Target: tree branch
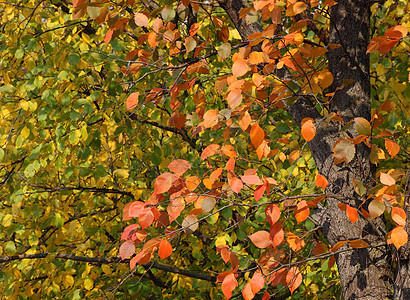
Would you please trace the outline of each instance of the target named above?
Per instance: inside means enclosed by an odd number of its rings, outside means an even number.
[[[29,254],[24,254],[0,257],[0,263],[5,263],[10,262],[16,260],[45,258],[49,255],[55,255],[56,258],[60,259],[69,260],[99,264],[124,263],[129,263],[129,259],[123,260],[119,257],[109,257],[105,258],[99,257],[89,257],[79,256],[61,253],[57,253],[43,252],[45,253]],[[209,275],[197,273],[190,271],[166,265],[161,264],[154,262],[150,262],[141,266],[148,269],[153,268],[164,271],[177,274],[208,281],[212,282],[216,282],[216,277]]]

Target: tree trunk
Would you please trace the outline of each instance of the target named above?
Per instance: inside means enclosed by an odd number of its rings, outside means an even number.
[[[397,262],[397,272],[395,281],[394,286],[394,299],[410,299],[410,244],[408,243],[400,248],[398,253]],[[410,169],[407,174],[407,178],[405,188],[405,200],[404,202],[407,220],[405,228],[410,237],[410,226],[409,222],[410,218]]]
[[[308,143],[319,172],[328,179],[327,194],[335,194],[339,199],[327,198],[327,206],[320,214],[320,223],[324,234],[332,246],[340,241],[361,239],[369,243],[369,247],[340,253],[336,257],[342,291],[344,299],[384,299],[388,298],[403,299],[410,299],[410,265],[409,259],[410,247],[403,247],[400,253],[396,283],[394,285],[394,274],[392,270],[392,253],[386,243],[386,228],[382,218],[366,219],[359,213],[359,219],[353,224],[337,204],[341,202],[356,208],[366,202],[367,195],[361,196],[355,192],[352,180],[360,181],[368,190],[375,185],[375,166],[371,164],[369,157],[370,149],[362,143],[356,146],[354,158],[348,163],[344,162],[334,165],[333,148],[335,142],[343,138],[353,138],[358,135],[353,125],[342,131],[343,126],[358,116],[370,121],[371,111],[369,64],[369,57],[366,53],[369,42],[370,22],[370,2],[366,0],[339,0],[331,10],[330,32],[329,43],[342,45],[328,53],[329,69],[335,79],[329,90],[336,91],[329,104],[331,112],[339,112],[344,122],[325,122],[311,101],[305,97],[300,97],[288,110],[299,126],[303,118],[309,117],[314,119],[317,130],[314,139]],[[260,24],[248,24],[239,18],[239,12],[245,5],[242,0],[217,0],[221,7],[225,10],[244,40],[254,32],[261,31]],[[410,210],[407,209],[408,221],[410,218]],[[354,80],[346,86],[347,80]],[[343,85],[346,85],[343,89],[337,89]]]

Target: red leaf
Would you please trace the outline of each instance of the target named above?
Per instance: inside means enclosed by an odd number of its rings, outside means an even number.
[[[266,189],[266,185],[264,184],[259,186],[255,189],[254,196],[255,200],[257,201],[261,198],[264,193]]]
[[[311,141],[314,137],[316,133],[316,129],[314,124],[314,120],[311,118],[304,118],[301,122],[301,132],[302,136],[307,142]]]
[[[171,116],[168,121],[168,123],[169,125],[174,127],[180,130],[184,125],[186,120],[185,116],[179,111],[177,109]]]
[[[279,207],[278,208],[277,204],[272,204],[268,206],[267,206],[265,210],[266,220],[272,225],[273,225],[279,220],[281,213]]]
[[[130,257],[135,254],[135,245],[133,241],[127,240],[120,246],[119,251],[122,261],[123,260]]]
[[[286,276],[286,283],[289,284],[289,289],[291,293],[291,294],[299,287],[302,282],[303,279],[297,267],[292,267],[288,272]]]
[[[203,160],[209,157],[210,156],[214,155],[219,150],[220,146],[217,144],[210,144],[212,145],[208,145],[203,151],[201,155],[201,160]]]
[[[158,253],[161,259],[164,259],[171,255],[173,250],[171,244],[165,239],[160,242]]]
[[[121,240],[126,240],[130,238],[131,236],[139,226],[138,224],[134,224],[127,226],[124,230],[121,236]]]
[[[181,159],[178,159],[173,161],[168,165],[168,169],[169,169],[173,172],[178,175],[181,175],[191,168],[191,167],[190,163],[185,160]]]
[[[130,260],[130,269],[132,270],[142,257],[146,255],[148,253],[146,253],[142,251],[140,252],[134,257]]]
[[[303,201],[298,202],[297,207],[295,211],[295,217],[297,221],[298,224],[303,221],[307,219],[309,215],[310,211],[308,206],[306,200],[301,200]]]
[[[283,241],[284,237],[284,232],[280,223],[276,223],[275,225],[271,226],[270,233],[270,238],[272,241],[272,245],[275,247],[279,246]]]
[[[173,175],[172,174],[167,172],[168,173],[164,173],[157,177],[154,184],[154,190],[156,194],[161,194],[165,193],[171,188],[172,184]]]
[[[281,283],[284,285],[286,285],[285,278],[286,275],[288,270],[285,268],[283,268],[279,270],[273,273],[272,273],[271,277],[268,282],[270,284],[275,287],[276,286]]]
[[[270,236],[270,233],[266,231],[258,231],[253,234],[249,236],[248,236],[256,247],[261,248],[265,248],[273,244],[272,243]]]
[[[225,276],[225,277],[223,280],[222,285],[222,289],[224,296],[228,299],[230,299],[232,295],[232,291],[238,286],[238,283],[233,273],[232,272]]]
[[[154,215],[151,209],[147,209],[147,210],[142,212],[139,216],[139,224],[140,224],[142,229],[144,229],[151,225],[154,221]]]

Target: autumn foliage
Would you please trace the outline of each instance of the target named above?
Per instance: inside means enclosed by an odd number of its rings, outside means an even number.
[[[383,245],[392,244],[397,251],[408,242],[405,190],[406,170],[409,160],[409,116],[410,78],[408,64],[410,18],[400,12],[407,4],[370,5],[375,28],[368,46],[372,91],[371,117],[359,116],[349,119],[331,108],[335,93],[353,84],[355,80],[345,80],[337,85],[327,62],[327,54],[344,45],[328,43],[330,11],[338,7],[337,0],[277,1],[254,0],[239,11],[237,20],[232,19],[222,5],[227,1],[134,1],[76,0],[47,8],[39,1],[34,5],[18,7],[14,18],[9,4],[1,4],[4,19],[18,25],[17,14],[25,18],[19,36],[6,24],[7,37],[1,40],[14,50],[7,50],[0,91],[3,100],[0,115],[0,168],[3,205],[0,212],[4,257],[65,251],[74,257],[114,257],[91,267],[94,261],[76,267],[52,261],[65,272],[53,268],[52,289],[31,282],[23,291],[28,298],[37,290],[51,298],[64,294],[83,298],[98,297],[110,289],[111,296],[177,295],[178,299],[186,298],[190,289],[213,299],[236,297],[266,299],[273,295],[313,299],[319,293],[335,296],[341,295],[334,254],[378,246],[360,237],[330,244],[320,232],[319,214],[329,197],[338,201],[337,208],[352,224],[384,218],[387,230]],[[377,170],[371,185],[356,178],[350,180],[359,202],[347,202],[334,187],[335,176],[318,170],[309,147],[319,139],[325,126],[336,126],[341,133],[332,143],[332,165],[347,166],[364,150]],[[43,276],[45,270],[24,273],[24,263],[18,266],[16,288],[1,288],[7,296],[17,295],[24,282]],[[298,120],[289,112],[300,98],[312,102],[322,119],[306,116]],[[245,36],[240,27],[258,24],[261,30]],[[107,267],[114,262],[125,262],[127,267]],[[42,18],[32,14],[32,10],[42,10]],[[65,246],[64,239],[76,246]]]

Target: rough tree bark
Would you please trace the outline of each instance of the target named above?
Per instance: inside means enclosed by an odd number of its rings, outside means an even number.
[[[410,249],[408,244],[399,252],[398,269],[395,275],[393,269],[393,255],[390,248],[385,241],[386,229],[382,219],[369,220],[359,215],[359,220],[353,224],[337,206],[340,200],[327,198],[327,207],[322,210],[320,219],[321,229],[332,246],[339,241],[358,239],[364,239],[372,247],[340,253],[336,258],[344,299],[410,299],[409,257]],[[339,112],[345,124],[358,116],[370,121],[371,111],[369,64],[369,57],[366,52],[369,41],[370,23],[370,0],[340,0],[331,10],[329,43],[342,45],[328,53],[329,69],[335,78],[330,90],[336,92],[330,103],[330,111]],[[352,125],[346,132],[341,130],[342,125],[338,122],[325,122],[310,100],[302,96],[288,110],[299,126],[303,118],[309,117],[314,119],[317,129],[316,136],[309,144],[319,172],[327,178],[329,183],[325,192],[343,197],[343,202],[357,209],[367,197],[357,195],[351,180],[355,179],[362,182],[368,190],[375,185],[375,169],[369,160],[370,149],[362,144],[357,145],[354,159],[349,163],[345,162],[335,165],[332,150],[335,142],[342,138],[356,137],[358,135]],[[247,4],[242,0],[218,0],[219,4],[229,16],[244,40],[251,34],[262,29],[259,23],[248,24],[239,18],[239,12]],[[342,89],[336,90],[347,79],[353,79],[353,82]],[[410,209],[407,209],[408,219],[410,218]],[[410,186],[406,192],[410,192]]]

